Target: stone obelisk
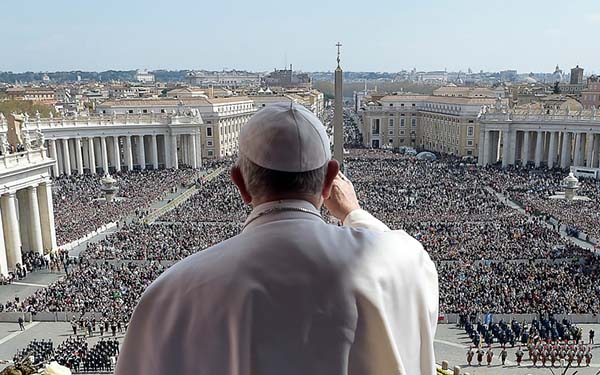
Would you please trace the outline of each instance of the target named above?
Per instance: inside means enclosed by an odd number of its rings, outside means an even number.
[[[340,169],[344,171],[343,164],[343,146],[344,140],[343,117],[343,104],[342,81],[342,70],[340,66],[340,52],[341,42],[336,44],[337,48],[337,67],[335,71],[334,110],[333,124],[334,136],[334,159],[338,161],[340,165]]]

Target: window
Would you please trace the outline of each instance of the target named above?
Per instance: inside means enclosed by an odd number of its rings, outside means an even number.
[[[400,135],[404,135],[405,133],[405,131],[404,130],[400,130]]]
[[[467,136],[469,137],[473,137],[474,133],[474,127],[470,126],[467,129]]]
[[[405,119],[401,119],[400,122],[400,126],[403,127],[405,126]]]
[[[207,127],[206,130],[206,136],[208,137],[212,137],[212,127]]]
[[[211,140],[207,140],[207,146],[212,147],[213,145],[213,141]]]
[[[379,131],[380,125],[380,120],[378,119],[374,119],[372,125],[372,134],[375,135],[379,135],[380,133],[380,129]]]
[[[411,120],[411,127],[414,128],[416,127],[416,119],[414,118],[412,119]]]
[[[390,141],[387,143],[392,144],[393,144],[393,139],[390,138],[388,141]]]
[[[133,114],[133,110],[128,110],[128,113]]]
[[[160,111],[161,113],[165,113],[165,109],[161,109]]]
[[[415,107],[417,105],[414,103],[413,102],[412,107]]]
[[[147,109],[143,109],[143,113],[146,113],[144,114],[148,113]]]
[[[208,156],[213,156],[214,154],[213,150],[208,150],[207,153]]]
[[[404,107],[404,103],[401,103],[401,107]]]
[[[390,136],[393,135],[394,135],[394,130],[393,129],[389,129],[389,132],[388,132]]]
[[[390,103],[389,106],[392,107],[393,107],[393,103]]]
[[[394,126],[394,119],[390,118],[388,123],[388,127],[393,128]]]
[[[471,140],[469,140],[466,142],[467,146],[473,146],[473,141]]]

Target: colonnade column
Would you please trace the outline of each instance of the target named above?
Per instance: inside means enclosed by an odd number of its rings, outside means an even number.
[[[60,174],[58,164],[58,159],[57,155],[56,142],[54,139],[49,139],[48,142],[50,154],[50,157],[55,161],[53,165],[52,166],[53,175],[56,179]]]
[[[8,276],[8,269],[7,256],[5,242],[4,233],[2,228],[3,226],[2,217],[2,213],[0,210],[0,274],[5,277]]]
[[[198,168],[197,159],[197,153],[196,155],[197,149],[196,142],[196,138],[194,134],[190,134],[192,135],[189,135],[190,151],[191,156],[190,154],[191,167],[194,168]]]
[[[49,251],[55,250],[57,247],[55,229],[53,205],[51,187],[51,182],[47,181],[39,185],[37,189],[37,195],[40,217],[43,248],[44,250]]]
[[[199,132],[194,135],[194,136],[196,139],[196,153],[197,163],[197,167],[200,168],[202,167],[202,144],[201,135]]]
[[[21,245],[18,217],[17,218],[16,199],[16,195],[14,192],[10,192],[3,195],[0,200],[3,214],[3,227],[6,250],[8,269],[14,269],[17,263],[22,264]]]
[[[490,156],[491,152],[490,148],[491,142],[491,134],[489,130],[485,130],[484,143],[483,165],[486,166],[491,163],[490,162]]]
[[[174,133],[169,136],[170,138],[170,152],[171,158],[170,156],[171,164],[171,168],[176,169],[178,169],[178,164],[177,143],[177,137]]]
[[[121,171],[121,167],[120,152],[119,140],[118,136],[113,136],[113,148],[115,169],[118,173],[119,172]]]
[[[484,165],[485,139],[485,133],[480,124],[479,133],[478,154],[478,165],[480,166]]]
[[[521,161],[522,165],[526,166],[529,160],[530,148],[530,132],[525,130],[523,138],[522,152]]]
[[[108,164],[108,157],[106,141],[106,137],[102,136],[104,137],[100,137],[101,153],[102,165],[104,175],[109,173]]]
[[[547,164],[550,169],[554,168],[556,164],[557,154],[557,140],[558,142],[557,137],[556,138],[557,133],[553,131],[551,132],[550,133],[550,140],[548,158],[548,164]]]
[[[75,148],[76,156],[77,170],[79,175],[83,175],[84,172],[83,161],[81,146],[81,138],[77,137],[76,139],[75,137]]]
[[[71,174],[71,168],[69,152],[68,139],[62,139],[63,153],[64,173],[68,176],[72,175]]]
[[[42,232],[40,218],[40,214],[37,195],[37,187],[29,187],[25,190],[27,190],[29,221],[30,227],[29,229],[31,250],[38,254],[43,255],[43,245]],[[21,220],[25,219],[23,216],[21,216]]]
[[[591,146],[592,150],[591,165],[592,168],[596,168],[600,166],[599,163],[600,154],[599,156],[600,142],[600,134],[593,134],[592,137],[592,141]]]
[[[94,138],[92,137],[88,137],[88,144],[90,171],[91,174],[96,174],[96,164],[95,155]]]
[[[535,167],[540,167],[542,161],[544,148],[543,137],[543,132],[538,130],[536,133],[536,138],[535,159]]]
[[[128,170],[128,171],[132,171],[133,169],[133,160],[132,147],[131,136],[127,135],[124,149],[125,153],[125,159]]]
[[[152,134],[151,137],[151,150],[152,156],[151,154],[153,166],[154,171],[159,169],[158,155],[158,151],[157,138],[156,134]]]
[[[137,149],[138,153],[138,159],[141,171],[146,169],[145,153],[144,136],[139,134],[138,139]]]
[[[508,153],[509,151],[508,158],[508,164],[510,165],[514,165],[516,161],[517,135],[517,134],[516,130],[509,130],[508,133]]]
[[[574,158],[574,165],[576,166],[580,166],[583,164],[583,160],[584,152],[582,152],[582,141],[583,133],[576,133],[575,143]]]
[[[561,161],[561,168],[565,169],[569,167],[571,162],[571,134],[568,132],[563,132],[562,142]]]

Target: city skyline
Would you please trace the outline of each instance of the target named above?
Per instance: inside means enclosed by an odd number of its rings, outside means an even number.
[[[2,5],[7,14],[27,14],[27,17],[6,17],[2,51],[5,58],[0,60],[0,71],[82,71],[128,70],[140,68],[173,70],[186,69],[270,71],[290,64],[302,71],[332,71],[335,66],[335,42],[342,41],[342,66],[347,71],[397,72],[403,69],[465,71],[469,68],[476,72],[514,69],[520,72],[550,72],[557,63],[565,70],[578,64],[591,73],[599,71],[600,50],[591,47],[600,27],[600,5],[590,0],[577,0],[564,7],[563,3],[534,0],[527,2],[508,1],[501,4],[463,0],[453,2],[451,7],[438,0],[427,0],[414,5],[384,1],[376,4],[366,13],[362,2],[324,3],[308,0],[300,7],[282,7],[274,1],[242,2],[236,1],[202,4],[179,0],[166,3],[133,1],[125,2],[108,1],[78,8],[66,0],[50,3],[34,1],[35,6],[11,2]]]

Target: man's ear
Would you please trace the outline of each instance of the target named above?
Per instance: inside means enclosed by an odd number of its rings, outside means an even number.
[[[327,170],[324,182],[323,189],[321,194],[323,199],[329,199],[333,185],[335,179],[339,172],[339,163],[335,160],[330,160],[327,165]]]
[[[252,202],[252,198],[246,188],[244,180],[240,169],[238,166],[234,166],[231,170],[230,175],[233,182],[237,187],[243,200],[246,204],[250,204]]]

